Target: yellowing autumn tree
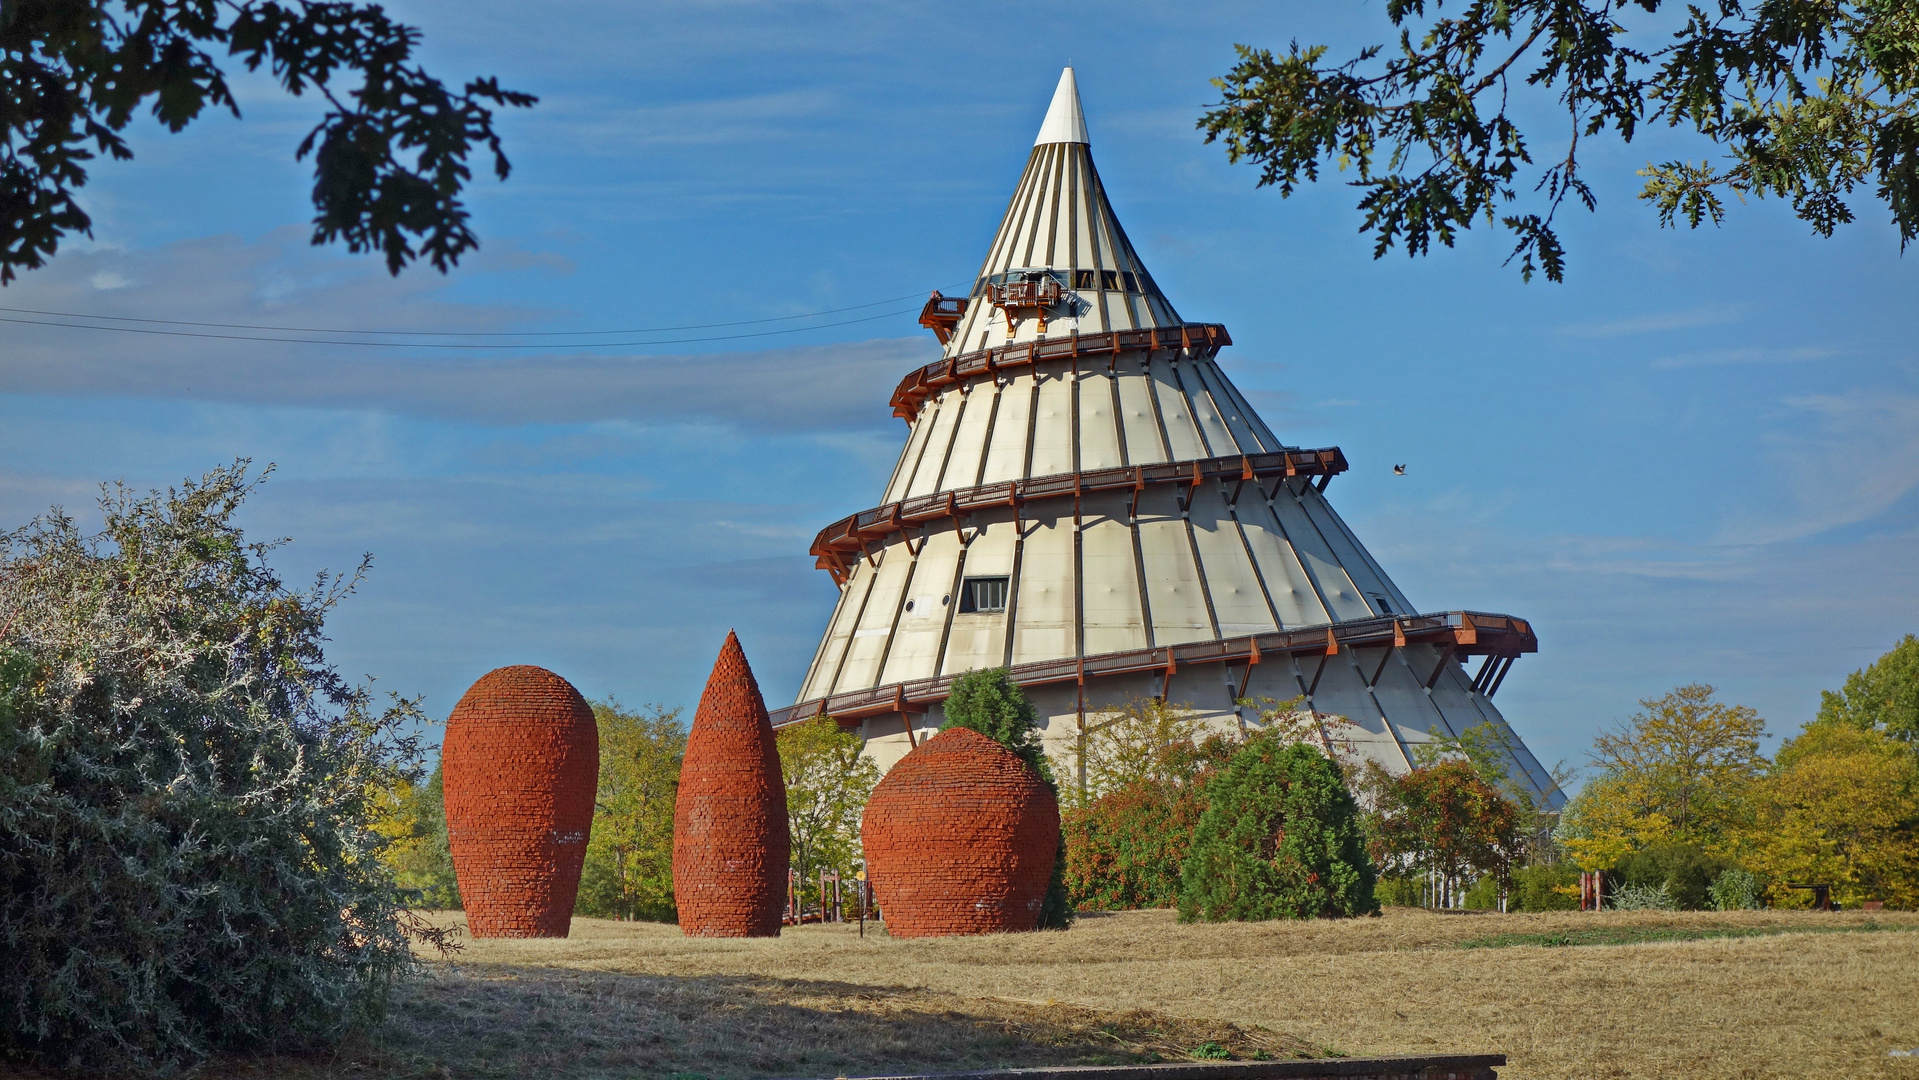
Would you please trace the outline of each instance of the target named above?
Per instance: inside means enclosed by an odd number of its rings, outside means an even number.
[[[1140,783],[1164,783],[1172,780],[1170,754],[1177,747],[1200,742],[1205,720],[1190,706],[1154,698],[1133,698],[1097,713],[1079,734],[1074,750],[1070,754],[1076,777],[1075,790],[1068,789],[1069,801],[1081,806],[1109,792]]]
[[[820,872],[838,872],[849,879],[861,857],[859,830],[862,811],[880,775],[874,761],[862,755],[863,741],[857,733],[845,731],[828,715],[779,728],[776,738],[786,788],[792,867],[798,874],[803,896],[816,903]]]
[[[1689,683],[1660,698],[1641,700],[1642,709],[1622,726],[1595,739],[1592,761],[1610,782],[1602,787],[1606,798],[1619,803],[1597,814],[1635,836],[1638,845],[1668,840],[1713,847],[1744,820],[1749,790],[1767,765],[1758,748],[1766,722],[1751,708],[1716,701],[1714,687]]]
[[[1873,898],[1901,908],[1919,907],[1919,768],[1910,749],[1882,732],[1841,721],[1815,721],[1782,747],[1772,772],[1754,789],[1755,818],[1740,847],[1741,861],[1768,882],[1773,903],[1804,905],[1807,894],[1782,887],[1791,882],[1832,883],[1834,900],[1848,907]]]
[[[675,801],[686,740],[679,709],[650,704],[632,711],[611,700],[593,704],[600,742],[600,768],[593,823],[576,911],[584,915],[669,922],[675,919],[671,866]]]

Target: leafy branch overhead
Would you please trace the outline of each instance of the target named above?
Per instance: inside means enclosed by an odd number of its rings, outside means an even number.
[[[471,177],[469,154],[490,153],[495,176],[505,179],[510,167],[493,124],[493,107],[531,107],[534,96],[501,88],[495,78],[473,79],[457,94],[412,61],[422,36],[372,4],[212,0],[10,0],[0,8],[0,285],[46,261],[70,233],[90,234],[92,221],[78,199],[95,157],[132,158],[123,131],[143,107],[168,130],[178,133],[210,107],[240,114],[219,53],[254,71],[266,68],[289,95],[324,97],[328,110],[297,147],[296,158],[314,160],[314,244],[342,241],[352,252],[380,251],[393,274],[418,257],[444,272],[478,244],[460,193]]]
[[[1864,185],[1889,209],[1903,246],[1919,236],[1919,9],[1909,0],[1727,0],[1685,8],[1660,0],[1476,0],[1448,7],[1443,0],[1387,0],[1387,14],[1400,33],[1396,47],[1370,46],[1343,63],[1328,62],[1327,47],[1292,44],[1286,56],[1238,45],[1240,63],[1216,83],[1223,100],[1197,123],[1209,142],[1224,141],[1230,161],[1258,164],[1260,180],[1289,196],[1301,182],[1316,182],[1323,164],[1352,172],[1376,258],[1398,244],[1417,256],[1481,222],[1510,231],[1522,275],[1562,281],[1566,256],[1553,223],[1568,198],[1593,210],[1596,198],[1580,168],[1581,141],[1612,132],[1629,143],[1645,123],[1690,129],[1714,145],[1715,158],[1647,164],[1643,192],[1664,225],[1723,221],[1727,197],[1783,197],[1823,237],[1855,218],[1849,197]],[[1560,120],[1541,135],[1532,122],[1549,92]]]

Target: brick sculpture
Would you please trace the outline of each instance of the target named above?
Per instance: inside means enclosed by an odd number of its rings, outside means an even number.
[[[898,938],[1033,930],[1036,926],[1058,849],[1060,818],[1055,794],[1017,756],[987,737],[969,729],[954,728],[929,739],[898,762],[877,785],[864,812],[862,831],[867,871],[889,933]]]
[[[592,821],[599,766],[597,727],[592,710],[571,683],[538,666],[516,665],[489,671],[461,697],[448,721],[443,754],[445,808],[452,860],[473,937],[567,937]]]
[[[730,631],[702,695],[688,738],[676,803],[673,855],[673,877],[679,924],[687,936],[758,937],[779,935],[789,866],[790,846],[785,789],[774,736],[761,694],[736,636]]]

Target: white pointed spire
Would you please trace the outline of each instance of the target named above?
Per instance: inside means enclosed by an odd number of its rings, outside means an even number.
[[[1053,143],[1069,143],[1090,144],[1073,68],[1065,67],[1045,119],[1034,142],[1035,146]]]

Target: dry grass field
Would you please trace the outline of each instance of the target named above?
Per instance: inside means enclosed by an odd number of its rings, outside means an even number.
[[[1086,917],[1069,932],[908,941],[838,925],[790,930],[780,940],[688,940],[675,927],[575,919],[569,940],[468,942],[456,960],[402,991],[386,1031],[328,1060],[224,1061],[216,1075],[316,1080],[338,1077],[656,1077],[668,1080],[813,1076],[1187,1057],[1196,1047],[1237,1057],[1502,1051],[1511,1058],[1502,1078],[1674,1077],[1695,1080],[1765,1077],[1919,1078],[1919,1058],[1888,1058],[1888,1049],[1919,1047],[1919,915],[1789,912],[1502,915],[1389,909],[1383,918],[1344,921],[1180,926],[1167,911]],[[1571,944],[1591,939],[1639,941],[1631,944]]]

